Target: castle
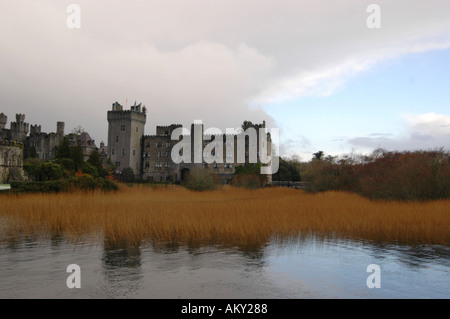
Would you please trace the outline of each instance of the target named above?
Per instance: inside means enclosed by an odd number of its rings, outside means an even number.
[[[135,179],[160,182],[182,182],[194,168],[211,168],[214,173],[224,184],[228,184],[234,176],[236,166],[242,164],[238,160],[237,152],[239,148],[238,135],[224,135],[222,140],[216,140],[217,136],[205,135],[203,124],[191,124],[191,134],[184,135],[182,140],[172,140],[173,131],[182,129],[182,125],[174,124],[167,126],[156,126],[156,135],[144,135],[144,129],[146,122],[146,109],[142,104],[131,106],[130,110],[124,110],[122,105],[115,102],[107,113],[108,127],[108,144],[107,155],[116,168],[116,174],[120,175],[125,169],[133,172]],[[200,162],[193,159],[199,151],[202,155],[210,141],[222,144],[217,147],[223,150],[221,159],[213,162],[203,158]],[[188,160],[180,163],[173,162],[172,153],[173,149],[179,142],[184,143],[186,147],[190,147],[190,154]],[[251,144],[248,137],[245,141],[245,163],[250,163]],[[259,129],[265,130],[265,123],[257,125],[252,125],[256,132],[255,139],[259,140]],[[266,135],[268,155],[271,155],[271,143],[270,134]],[[206,156],[214,157],[217,150],[215,148]],[[260,145],[256,143],[255,152],[260,153]],[[199,139],[192,132],[199,131]],[[200,150],[196,149],[197,145],[201,145]],[[266,180],[270,182],[270,174]]]
[[[35,157],[44,160],[52,160],[56,157],[56,152],[64,136],[64,129],[65,125],[64,122],[57,122],[57,128],[56,133],[47,133],[41,132],[41,125],[31,125],[25,122],[25,115],[21,114],[16,114],[16,121],[10,123],[10,129],[6,129],[7,116],[1,112],[0,117],[0,140],[5,141],[12,141],[18,143],[22,143],[24,146],[24,157],[26,158],[30,157],[30,153],[33,153],[31,157]]]
[[[50,161],[55,159],[58,148],[64,137],[65,122],[57,122],[56,128],[56,132],[49,133],[41,132],[41,125],[31,125],[25,122],[25,115],[21,114],[16,114],[16,121],[10,123],[10,129],[6,129],[7,119],[6,114],[0,113],[0,184],[8,182],[10,180],[24,180],[23,167],[23,160],[29,158],[36,158],[45,161]],[[87,132],[81,132],[81,134],[76,134],[72,133],[68,135],[70,145],[80,145],[82,149],[85,162],[94,150],[99,150],[101,155],[102,148],[98,149],[96,145]],[[107,156],[105,154],[103,159]]]
[[[203,124],[195,123],[191,125],[191,133],[178,134],[181,140],[172,140],[173,132],[183,130],[182,124],[174,124],[167,126],[156,126],[156,135],[143,135],[147,117],[145,108],[142,104],[131,106],[130,110],[124,110],[123,106],[115,102],[107,113],[108,129],[108,147],[102,142],[99,149],[86,131],[79,134],[68,134],[70,145],[81,145],[85,162],[94,151],[99,151],[104,167],[109,159],[114,166],[116,175],[120,178],[127,174],[138,180],[161,182],[182,182],[194,168],[210,168],[214,173],[224,184],[228,184],[234,176],[236,166],[248,163],[260,163],[256,156],[252,157],[253,153],[260,155],[261,145],[252,142],[259,140],[260,132],[264,132],[264,139],[267,143],[265,148],[268,156],[271,152],[271,141],[270,134],[265,133],[265,123],[250,126],[256,131],[255,136],[245,136],[245,131],[239,134],[215,135],[205,135]],[[16,114],[16,121],[10,123],[10,129],[6,129],[7,115],[0,113],[0,184],[7,182],[10,178],[10,173],[17,170],[23,175],[23,160],[31,157],[46,161],[54,160],[59,146],[64,138],[64,122],[57,122],[55,133],[47,133],[41,132],[41,126],[25,123],[25,114]],[[185,153],[182,161],[174,161],[172,152],[174,148],[181,145]],[[239,151],[245,154],[244,158],[238,158]],[[245,144],[238,141],[243,135]],[[271,176],[267,174],[267,181],[271,182]]]

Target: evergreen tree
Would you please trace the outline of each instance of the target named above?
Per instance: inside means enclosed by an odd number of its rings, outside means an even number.
[[[84,162],[82,147],[79,145],[70,148],[70,157],[73,161],[75,166],[75,170],[77,170],[82,169]]]
[[[71,158],[71,153],[69,141],[67,137],[68,136],[65,136],[59,146],[57,150],[56,157],[58,159],[67,158]]]

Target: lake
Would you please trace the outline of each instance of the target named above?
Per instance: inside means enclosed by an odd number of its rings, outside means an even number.
[[[8,238],[0,243],[0,298],[227,298],[269,298],[450,298],[450,248],[446,246],[404,246],[374,242],[310,237],[282,242],[270,241],[263,245],[233,247],[233,246],[199,244],[189,246],[170,243],[155,243],[143,245],[133,245],[125,241],[113,244],[106,242],[69,242],[62,236],[55,235],[51,239],[33,238]],[[66,281],[71,274],[66,271],[69,264],[78,264],[81,272],[81,289],[68,289]],[[366,282],[371,273],[366,271],[370,264],[380,265],[379,280],[381,287],[369,289]]]

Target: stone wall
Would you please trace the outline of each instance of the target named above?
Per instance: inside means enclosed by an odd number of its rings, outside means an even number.
[[[0,142],[0,184],[8,183],[13,180],[26,180],[26,178],[23,169],[23,146],[24,145],[12,142]]]

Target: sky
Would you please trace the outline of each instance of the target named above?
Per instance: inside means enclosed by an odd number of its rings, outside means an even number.
[[[202,120],[206,128],[215,127],[222,129],[239,127],[244,120],[260,123],[265,120],[269,128],[280,128],[280,152],[282,156],[296,155],[307,161],[320,149],[331,156],[354,152],[367,153],[379,147],[391,150],[450,148],[450,2],[446,0],[339,0],[306,1],[302,0],[131,0],[70,0],[0,0],[0,113],[5,113],[13,121],[16,113],[26,114],[26,123],[42,125],[42,131],[55,132],[57,121],[65,121],[67,133],[79,126],[89,132],[98,145],[107,139],[107,112],[115,100],[127,107],[141,102],[148,108],[146,134],[154,134],[157,125],[181,124],[188,126],[196,120]],[[80,7],[80,28],[68,28],[67,21],[74,12],[66,12],[71,3]],[[369,28],[367,21],[373,21],[374,11],[367,10],[370,4],[379,5],[379,28]]]

